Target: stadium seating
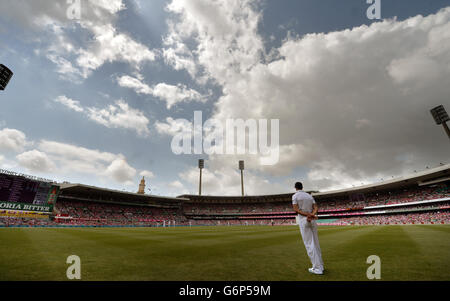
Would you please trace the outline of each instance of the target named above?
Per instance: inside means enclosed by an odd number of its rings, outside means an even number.
[[[161,208],[142,204],[130,205],[73,199],[58,198],[55,209],[56,214],[53,219],[35,219],[4,217],[0,217],[0,226],[55,226],[59,225],[74,226],[149,226],[222,225],[286,225],[295,224],[295,214],[292,210],[290,194],[286,194],[281,200],[258,201],[247,202],[244,197],[240,203],[227,203],[220,197],[216,200],[212,197],[206,197],[212,202],[188,201],[180,208]],[[450,199],[450,190],[447,184],[430,187],[413,187],[355,196],[328,197],[324,196],[316,197],[319,208],[319,224],[350,225],[415,224],[450,223]]]
[[[56,217],[58,222],[66,224],[82,225],[145,225],[152,226],[171,222],[171,223],[180,225],[186,222],[185,216],[175,209],[165,209],[143,206],[122,205],[99,203],[95,203],[83,201],[64,200],[57,202],[56,208],[60,215]]]

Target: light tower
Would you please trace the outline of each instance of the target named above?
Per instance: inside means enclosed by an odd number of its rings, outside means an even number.
[[[241,174],[241,188],[242,196],[244,196],[244,189],[243,174],[244,166],[244,162],[245,161],[241,160],[239,162],[239,167]]]
[[[0,90],[4,90],[9,82],[12,76],[13,76],[13,72],[8,68],[2,64],[0,64]]]
[[[450,121],[450,118],[445,109],[443,106],[444,105],[439,105],[431,110],[431,113],[437,125],[443,124],[442,125],[450,140],[450,130],[447,124],[448,121]]]
[[[199,159],[198,164],[198,165],[200,171],[199,186],[199,195],[201,195],[202,181],[202,170],[204,167],[204,159]]]

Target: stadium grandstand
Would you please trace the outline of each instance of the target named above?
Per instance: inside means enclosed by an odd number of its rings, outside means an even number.
[[[59,189],[56,202],[51,206],[52,210],[33,211],[28,207],[16,208],[13,202],[0,202],[0,227],[14,226],[103,227],[107,226],[120,227],[156,227],[210,225],[288,225],[296,224],[296,216],[293,212],[291,202],[292,193],[258,196],[216,196],[182,195],[178,197],[166,197],[134,193],[90,186],[81,184],[40,182],[42,187],[55,190],[55,184]],[[319,206],[318,225],[372,225],[395,224],[450,224],[450,163],[410,175],[373,184],[326,192],[311,192]],[[0,173],[0,192],[14,185],[32,185],[19,175]],[[27,181],[42,181],[42,179],[27,178]]]
[[[318,204],[318,225],[369,225],[392,224],[445,224],[450,223],[450,165],[447,164],[410,175],[373,184],[333,191],[323,192],[311,192]],[[179,196],[190,200],[183,202],[183,212],[187,218],[197,225],[284,225],[296,223],[296,215],[292,212],[291,198],[293,193],[275,195],[235,197],[187,195]]]

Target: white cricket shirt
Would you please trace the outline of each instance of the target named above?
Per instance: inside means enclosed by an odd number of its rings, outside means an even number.
[[[315,201],[313,197],[309,194],[303,191],[297,191],[292,197],[292,204],[297,204],[299,208],[299,210],[304,212],[311,213],[313,210],[313,204],[315,204]]]

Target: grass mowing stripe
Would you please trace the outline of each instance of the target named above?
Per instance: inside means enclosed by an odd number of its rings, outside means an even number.
[[[336,231],[330,235],[324,236],[319,232],[319,237],[325,269],[325,274],[319,278],[316,277],[317,280],[338,280],[346,277],[350,280],[368,280],[365,276],[366,267],[365,260],[369,254],[365,257],[360,253],[366,253],[361,250],[367,238],[371,236],[373,232],[380,230],[375,227],[354,226],[343,231]]]
[[[375,255],[378,255],[381,259],[381,277],[385,280],[417,280],[424,279],[421,270],[417,268],[416,264],[417,260],[421,258],[422,254],[418,245],[405,231],[406,227],[398,226],[380,226],[381,230],[371,242],[371,246]],[[379,246],[383,240],[385,243],[384,247]]]
[[[434,231],[440,231],[444,232],[448,234],[450,234],[450,227],[447,225],[414,225],[411,227],[421,228]]]
[[[310,264],[297,226],[274,227],[254,226],[219,227],[153,228],[96,228],[0,229],[0,280],[65,280],[66,257],[73,254],[80,256],[82,263],[82,280],[367,280],[365,273],[368,266],[365,262],[368,255],[380,255],[382,262],[382,280],[449,280],[449,245],[448,226],[427,228],[422,226],[385,226],[319,227],[319,238],[327,271],[324,276],[311,275],[307,270]],[[32,271],[36,263],[40,272]],[[42,256],[48,259],[41,261]]]
[[[383,280],[427,280],[426,275],[416,264],[421,255],[420,249],[417,244],[405,231],[405,227],[399,226],[375,226],[375,231],[369,232],[365,235],[353,240],[337,253],[343,257],[351,257],[353,262],[349,264],[339,263],[338,267],[342,270],[342,274],[350,274],[351,269],[359,271],[357,275],[351,275],[350,279],[355,280],[367,280],[364,273],[369,266],[366,262],[368,255],[376,255],[380,257],[381,261],[381,276]]]
[[[53,243],[52,239],[48,240],[44,229],[32,229],[22,228],[13,230],[14,240],[7,240],[10,247],[4,246],[0,249],[0,254],[9,256],[4,262],[2,258],[2,263],[10,267],[6,268],[1,267],[0,279],[5,280],[29,280],[33,279],[50,280],[54,279],[65,272],[65,263],[66,257],[58,255],[59,249],[55,254],[52,249],[47,247]],[[10,273],[13,273],[12,277],[3,278]],[[20,269],[20,273],[13,272]],[[3,241],[3,236],[1,240]]]
[[[79,238],[83,241],[91,241],[100,242],[104,245],[102,249],[108,252],[108,257],[113,257],[118,255],[110,250],[110,246],[126,250],[126,258],[121,258],[120,262],[127,262],[122,269],[120,277],[132,278],[134,273],[146,273],[147,270],[153,275],[152,271],[157,271],[160,269],[158,264],[162,262],[166,263],[164,268],[171,271],[172,276],[178,277],[180,271],[183,277],[189,277],[190,273],[183,272],[183,269],[195,269],[195,267],[202,269],[204,273],[199,276],[206,277],[211,273],[209,277],[216,277],[221,274],[220,270],[226,271],[224,276],[233,276],[233,270],[239,270],[239,266],[234,266],[233,261],[239,261],[239,255],[253,248],[263,248],[273,240],[269,237],[243,236],[235,236],[233,240],[228,239],[214,239],[202,237],[191,237],[188,239],[181,239],[180,234],[175,234],[169,239],[165,240],[164,246],[154,244],[154,239],[151,244],[138,240],[134,236],[118,235],[109,229],[106,233],[86,233],[82,231],[72,229],[65,234]],[[140,263],[134,264],[134,258],[142,258],[142,253],[151,263],[152,267],[140,266]],[[166,273],[162,269],[158,274],[164,278]],[[83,258],[97,256],[97,254],[79,256]],[[231,266],[232,270],[223,268],[223,265]],[[89,249],[87,245],[82,245],[83,249]],[[83,254],[83,252],[78,250],[74,253]],[[161,279],[153,276],[149,279]],[[123,272],[130,269],[130,274]],[[238,253],[233,251],[237,249],[241,251]],[[291,230],[287,235],[293,235]],[[197,262],[199,258],[202,258],[201,262]],[[90,269],[88,265],[86,269]]]
[[[22,229],[12,229],[9,231],[0,231],[0,281],[9,280],[19,280],[25,270],[29,270],[31,261],[35,265],[39,262],[39,258],[31,247],[31,243]],[[14,239],[9,239],[12,235]]]
[[[422,275],[426,276],[428,270],[433,270],[433,275],[431,279],[447,281],[450,279],[450,236],[448,230],[450,230],[449,226],[440,227],[417,225],[419,226],[405,227],[404,230],[416,243],[420,250],[420,256],[417,256],[416,260],[416,264]],[[427,266],[427,269],[422,268],[420,267]],[[431,280],[429,277],[427,280]]]

